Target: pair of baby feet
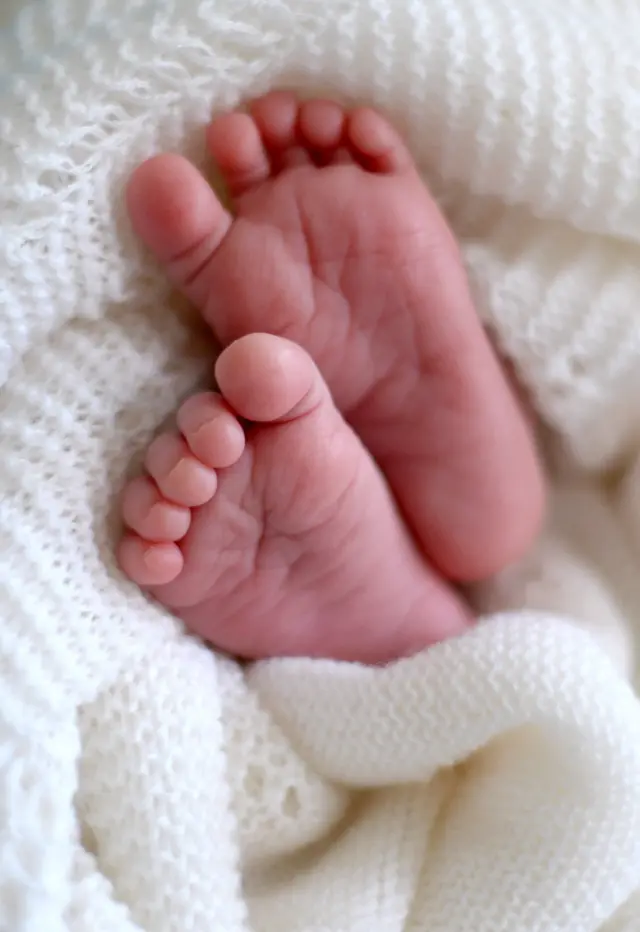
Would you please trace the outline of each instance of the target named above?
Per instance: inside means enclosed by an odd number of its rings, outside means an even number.
[[[128,530],[119,546],[119,562],[128,576],[183,619],[189,629],[221,649],[244,658],[301,655],[374,663],[387,662],[464,631],[473,619],[455,585],[488,577],[519,556],[535,535],[543,508],[543,484],[528,424],[474,310],[455,242],[400,138],[382,117],[368,108],[348,112],[330,101],[299,102],[293,94],[275,92],[255,102],[248,112],[219,117],[208,129],[208,146],[233,196],[235,216],[229,215],[201,174],[183,157],[167,154],[149,160],[135,172],[127,192],[132,225],[225,346],[214,367],[218,391],[194,395],[178,409],[176,430],[157,437],[147,451],[144,474],[124,490],[123,517]]]

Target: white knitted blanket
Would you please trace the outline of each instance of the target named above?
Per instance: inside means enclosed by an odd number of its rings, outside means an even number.
[[[0,41],[0,932],[630,932],[640,929],[640,707],[631,687],[631,628],[639,616],[640,467],[633,465],[640,442],[640,8],[635,0],[129,0],[39,0]],[[114,491],[157,426],[211,365],[188,310],[174,296],[129,231],[120,200],[123,182],[136,162],[162,147],[202,156],[200,128],[214,110],[231,107],[245,95],[283,84],[381,104],[408,131],[413,149],[460,235],[479,307],[564,448],[549,529],[525,563],[477,593],[486,619],[471,635],[384,670],[303,661],[262,664],[247,673],[183,635],[177,624],[122,579],[113,563]]]

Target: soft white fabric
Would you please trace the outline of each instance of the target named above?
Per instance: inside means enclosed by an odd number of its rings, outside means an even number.
[[[640,707],[631,687],[631,635],[639,611],[640,465],[634,466],[640,435],[640,198],[640,8],[635,0],[131,0],[41,0],[26,11],[16,31],[0,35],[0,924],[2,932],[589,932],[636,932],[640,923]],[[412,146],[460,235],[479,307],[559,441],[554,453],[559,479],[547,532],[523,564],[474,593],[485,620],[471,635],[382,671],[310,662],[275,662],[244,672],[183,635],[178,625],[121,579],[113,562],[114,491],[157,425],[210,367],[210,349],[194,336],[193,319],[131,236],[121,206],[122,183],[139,159],[167,147],[202,156],[201,126],[211,112],[281,83],[379,103],[408,131]]]

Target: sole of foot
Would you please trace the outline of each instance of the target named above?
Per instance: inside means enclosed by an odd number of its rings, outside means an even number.
[[[215,374],[221,393],[202,393],[187,400],[177,412],[177,430],[159,435],[146,452],[146,474],[130,482],[123,493],[123,517],[128,530],[119,547],[119,561],[126,574],[184,620],[190,630],[229,653],[243,657],[306,656],[375,663],[386,662],[421,650],[434,642],[463,632],[472,621],[465,606],[445,583],[427,569],[374,462],[336,408],[326,385],[310,356],[295,343],[267,334],[252,334],[233,343],[218,358]]]
[[[165,266],[172,279],[197,306],[223,345],[256,331],[284,336],[303,346],[315,360],[339,408],[378,463],[429,561],[451,580],[468,582],[490,576],[518,558],[532,541],[541,523],[545,499],[542,475],[526,419],[482,327],[472,301],[456,243],[398,134],[382,116],[366,107],[348,112],[330,100],[299,101],[293,94],[275,92],[254,102],[247,112],[230,113],[216,119],[207,131],[208,146],[233,196],[234,214],[227,211],[199,171],[183,157],[167,153],[149,160],[135,172],[127,193],[133,226]]]

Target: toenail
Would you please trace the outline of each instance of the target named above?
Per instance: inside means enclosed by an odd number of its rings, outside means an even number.
[[[177,516],[180,520],[187,516],[185,514],[186,509],[182,507],[163,500],[163,501],[156,504],[151,507],[148,513],[148,518],[160,521],[164,521],[168,518],[170,520]]]
[[[167,492],[168,497],[172,498],[175,493],[179,499],[190,498],[188,504],[192,506],[198,505],[209,499],[214,494],[217,484],[216,472],[205,464],[194,458],[188,460],[182,459],[167,474],[164,484],[166,489],[173,484],[183,489],[182,494],[174,486],[172,491]],[[185,485],[190,491],[185,495],[184,490]]]
[[[165,478],[165,482],[167,480],[181,479],[185,478],[185,459],[180,459],[168,472]]]
[[[143,554],[143,561],[149,568],[154,569],[161,568],[162,564],[163,564],[162,555],[157,552],[157,548],[153,547],[147,547]]]
[[[189,433],[198,431],[219,419],[220,413],[215,410],[217,406],[205,404],[200,406],[204,410],[190,412],[188,429]]]
[[[206,418],[203,421],[192,433],[193,433],[192,441],[204,440],[205,442],[211,439],[211,431],[216,430],[220,426],[224,428],[224,423],[225,419],[223,415],[222,417]],[[214,436],[218,439],[226,434],[221,435],[218,433]]]
[[[170,545],[171,550],[165,546],[156,544],[145,547],[142,557],[145,566],[152,570],[157,571],[165,569],[167,565],[167,557],[173,555],[173,549],[176,545]]]
[[[196,438],[202,435],[206,428],[214,424],[217,418],[213,418],[213,419],[209,416],[204,415],[199,423],[191,430]]]

